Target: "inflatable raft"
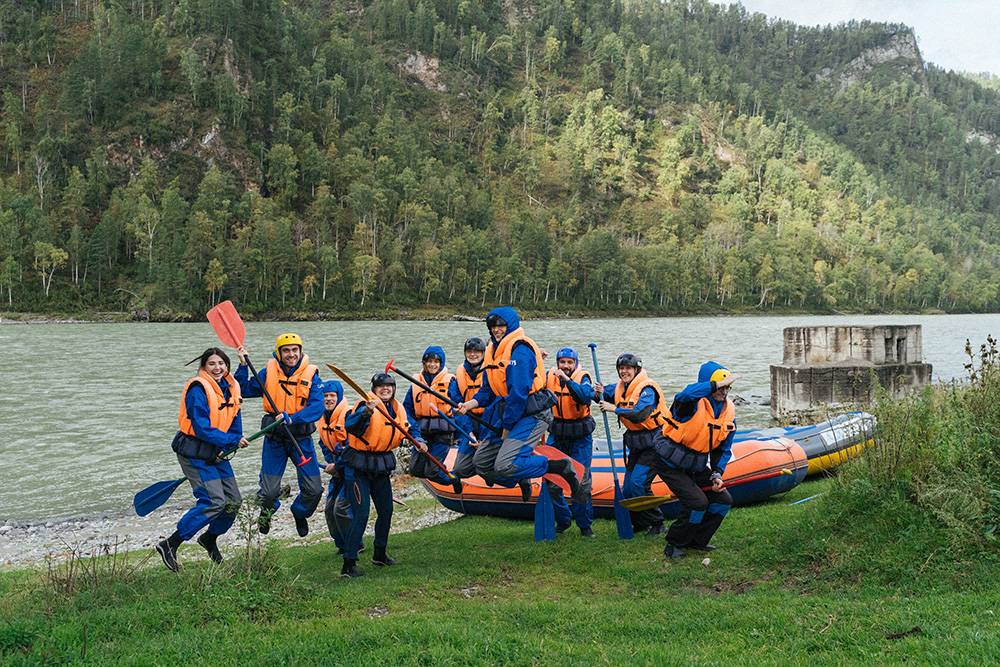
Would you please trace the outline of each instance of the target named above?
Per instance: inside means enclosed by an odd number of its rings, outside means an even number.
[[[804,451],[808,459],[808,476],[831,470],[849,459],[858,457],[863,449],[873,443],[875,416],[866,412],[849,412],[834,417],[826,421],[811,425],[798,427],[780,427],[765,429],[738,431],[734,438],[734,443],[744,440],[763,441],[772,438],[786,438],[796,441]]]
[[[776,494],[790,490],[806,478],[808,459],[802,447],[792,439],[775,435],[759,440],[745,437],[733,443],[733,457],[725,471],[724,480],[737,507],[762,501]],[[541,480],[533,480],[532,499],[523,503],[519,488],[508,489],[498,486],[488,487],[479,476],[464,480],[463,492],[457,495],[451,487],[422,479],[426,488],[447,508],[464,514],[529,519],[533,517],[535,504],[541,489]],[[596,440],[592,466],[594,516],[612,519],[614,487],[606,440]],[[619,482],[625,477],[620,442],[614,442]],[[661,508],[666,516],[675,517],[679,511],[679,502],[669,499]],[[656,478],[652,494],[673,497],[661,479]],[[456,450],[452,449],[446,461],[449,468],[453,466]]]

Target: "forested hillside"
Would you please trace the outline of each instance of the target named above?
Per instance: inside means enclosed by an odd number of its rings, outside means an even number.
[[[1000,94],[981,83],[923,62],[908,27],[864,22],[823,29],[798,27],[732,6],[652,0],[378,0],[368,3],[309,0],[0,0],[0,288],[5,309],[44,312],[126,309],[161,319],[198,316],[214,301],[232,297],[246,312],[355,312],[395,305],[446,304],[468,307],[502,301],[537,309],[633,309],[664,313],[739,310],[996,310],[1000,305]]]

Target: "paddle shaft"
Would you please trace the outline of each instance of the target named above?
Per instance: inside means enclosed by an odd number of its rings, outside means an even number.
[[[609,422],[607,413],[602,410],[602,414],[608,448],[609,455],[616,492],[621,491],[617,473]],[[588,346],[591,350],[595,373],[598,384],[603,385],[601,378],[596,350],[598,346],[594,343],[590,343]]]
[[[275,418],[281,418],[275,402],[267,390],[264,381],[262,381],[250,359],[249,355],[245,355],[244,358],[253,376],[261,388],[263,394],[275,412]],[[281,423],[283,427],[286,437],[290,439],[294,444],[300,458],[298,465],[300,467],[308,463],[312,457],[307,458],[297,440],[288,427],[287,423],[282,419]]]
[[[459,424],[435,406],[432,407],[438,414],[442,418],[451,425],[462,435],[471,440],[478,440],[475,436],[459,426]]]
[[[399,369],[390,361],[385,370],[395,372],[405,379],[427,391],[439,399],[445,402],[453,408],[458,408],[458,405],[447,396],[438,392],[426,384],[406,372]],[[467,416],[479,425],[484,426],[494,432],[499,434],[503,431],[468,411]]]
[[[326,363],[327,367],[356,391],[362,398],[366,402],[372,400],[368,393],[342,370],[332,364]],[[383,405],[381,400],[376,397],[374,401],[377,410],[396,428],[408,439],[415,444],[418,440],[404,427],[391,416]],[[454,475],[449,471],[445,465],[428,451],[421,451],[420,453],[428,458],[431,463],[444,472],[450,478],[454,479]]]

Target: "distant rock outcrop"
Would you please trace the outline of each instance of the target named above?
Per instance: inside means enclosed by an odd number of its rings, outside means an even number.
[[[440,62],[437,57],[427,55],[420,52],[416,52],[409,55],[399,67],[402,71],[418,80],[428,89],[439,92],[444,92],[448,89],[439,79],[439,70]]]
[[[882,45],[864,50],[855,58],[840,68],[824,67],[816,77],[820,80],[829,80],[835,83],[841,92],[853,85],[863,81],[877,68],[884,65],[891,65],[908,74],[926,90],[927,86],[925,67],[915,36],[910,30],[893,33]]]

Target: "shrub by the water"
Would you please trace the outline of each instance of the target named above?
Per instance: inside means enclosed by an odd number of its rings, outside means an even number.
[[[843,466],[826,496],[812,508],[813,536],[824,543],[813,555],[834,571],[865,565],[865,570],[888,582],[900,576],[904,581],[931,572],[940,580],[965,585],[971,579],[959,573],[973,561],[981,566],[1000,557],[1000,542],[995,534],[1000,517],[1000,357],[995,339],[989,337],[976,353],[967,341],[967,381],[927,387],[907,399],[897,400],[881,394],[874,409],[877,419],[875,442],[859,459]]]

